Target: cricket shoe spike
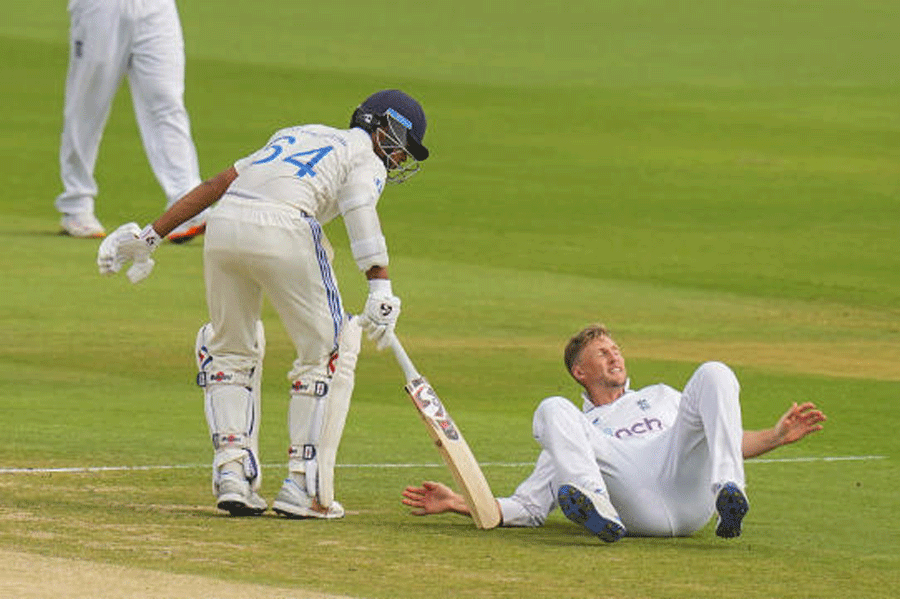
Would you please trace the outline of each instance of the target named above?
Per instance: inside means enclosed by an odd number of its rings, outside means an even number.
[[[723,538],[734,538],[740,536],[742,521],[749,510],[749,503],[745,495],[735,483],[725,483],[718,492],[716,499],[716,508],[718,515],[716,530],[716,535]]]
[[[557,494],[560,507],[564,514],[572,521],[583,526],[602,540],[609,543],[618,541],[626,534],[626,530],[617,513],[605,494],[588,491],[574,484],[566,484],[561,486]]]
[[[326,509],[319,505],[317,501],[309,496],[293,479],[287,478],[273,502],[273,510],[280,515],[293,519],[306,518],[333,519],[342,518],[345,514],[345,510],[336,500]]]
[[[217,484],[217,508],[229,512],[231,516],[239,517],[248,516],[260,516],[268,507],[266,501],[251,489],[250,483],[245,479],[235,475],[223,474]]]
[[[64,214],[61,219],[60,224],[62,234],[77,238],[103,238],[106,234],[105,229],[96,217],[92,212],[84,212],[86,213]]]

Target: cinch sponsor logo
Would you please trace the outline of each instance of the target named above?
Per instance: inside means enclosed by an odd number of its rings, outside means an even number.
[[[614,431],[610,428],[605,428],[603,432],[618,439],[629,438],[637,435],[641,435],[655,431],[659,431],[663,430],[663,424],[658,418],[646,418],[628,427],[624,427]]]

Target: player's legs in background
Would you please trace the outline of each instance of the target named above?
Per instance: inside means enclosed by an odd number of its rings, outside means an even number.
[[[146,154],[151,167],[166,196],[168,207],[201,182],[196,148],[192,137],[188,113],[184,102],[185,82],[185,57],[183,33],[174,0],[158,0],[144,5],[147,11],[140,15],[135,27],[135,40],[128,74],[134,108]],[[168,238],[173,241],[185,242],[204,231],[206,211],[175,228]]]
[[[65,90],[64,118],[60,149],[60,172],[64,191],[56,198],[55,206],[63,215],[62,225],[65,232],[77,237],[95,237],[104,235],[103,228],[94,216],[95,198],[98,191],[94,173],[99,147],[114,96],[122,78],[128,58],[130,39],[130,25],[121,15],[119,1],[75,0],[70,3],[70,55]]]
[[[189,119],[184,100],[185,55],[183,34],[174,1],[166,0],[148,3],[151,10],[139,17],[135,27],[135,37],[128,75],[136,115],[146,153],[152,169],[162,187],[169,206],[201,182],[195,145],[192,138]]]

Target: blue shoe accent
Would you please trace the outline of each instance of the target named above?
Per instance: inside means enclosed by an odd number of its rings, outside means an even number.
[[[718,521],[716,529],[716,535],[723,538],[734,538],[740,536],[742,520],[749,510],[749,503],[743,492],[733,483],[727,483],[719,490],[716,500],[716,509],[718,513]]]
[[[572,521],[583,526],[604,541],[610,543],[617,541],[627,534],[625,528],[617,518],[608,518],[599,513],[589,496],[576,486],[567,484],[560,487],[558,494],[558,502],[563,513]]]

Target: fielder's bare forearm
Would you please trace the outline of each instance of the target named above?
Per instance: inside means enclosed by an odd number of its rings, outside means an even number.
[[[233,166],[200,184],[176,202],[161,216],[153,223],[153,227],[159,236],[164,238],[179,225],[195,216],[219,200],[231,184],[237,177],[237,173]]]
[[[774,427],[767,429],[751,431],[745,431],[742,441],[742,452],[745,459],[755,457],[765,453],[780,446],[793,443],[807,436],[823,429],[823,424],[827,419],[824,413],[811,402],[806,402],[798,405],[795,401],[790,408],[780,418]]]
[[[744,431],[742,442],[742,452],[744,459],[756,457],[774,449],[780,445],[777,435],[773,429],[758,430]]]

